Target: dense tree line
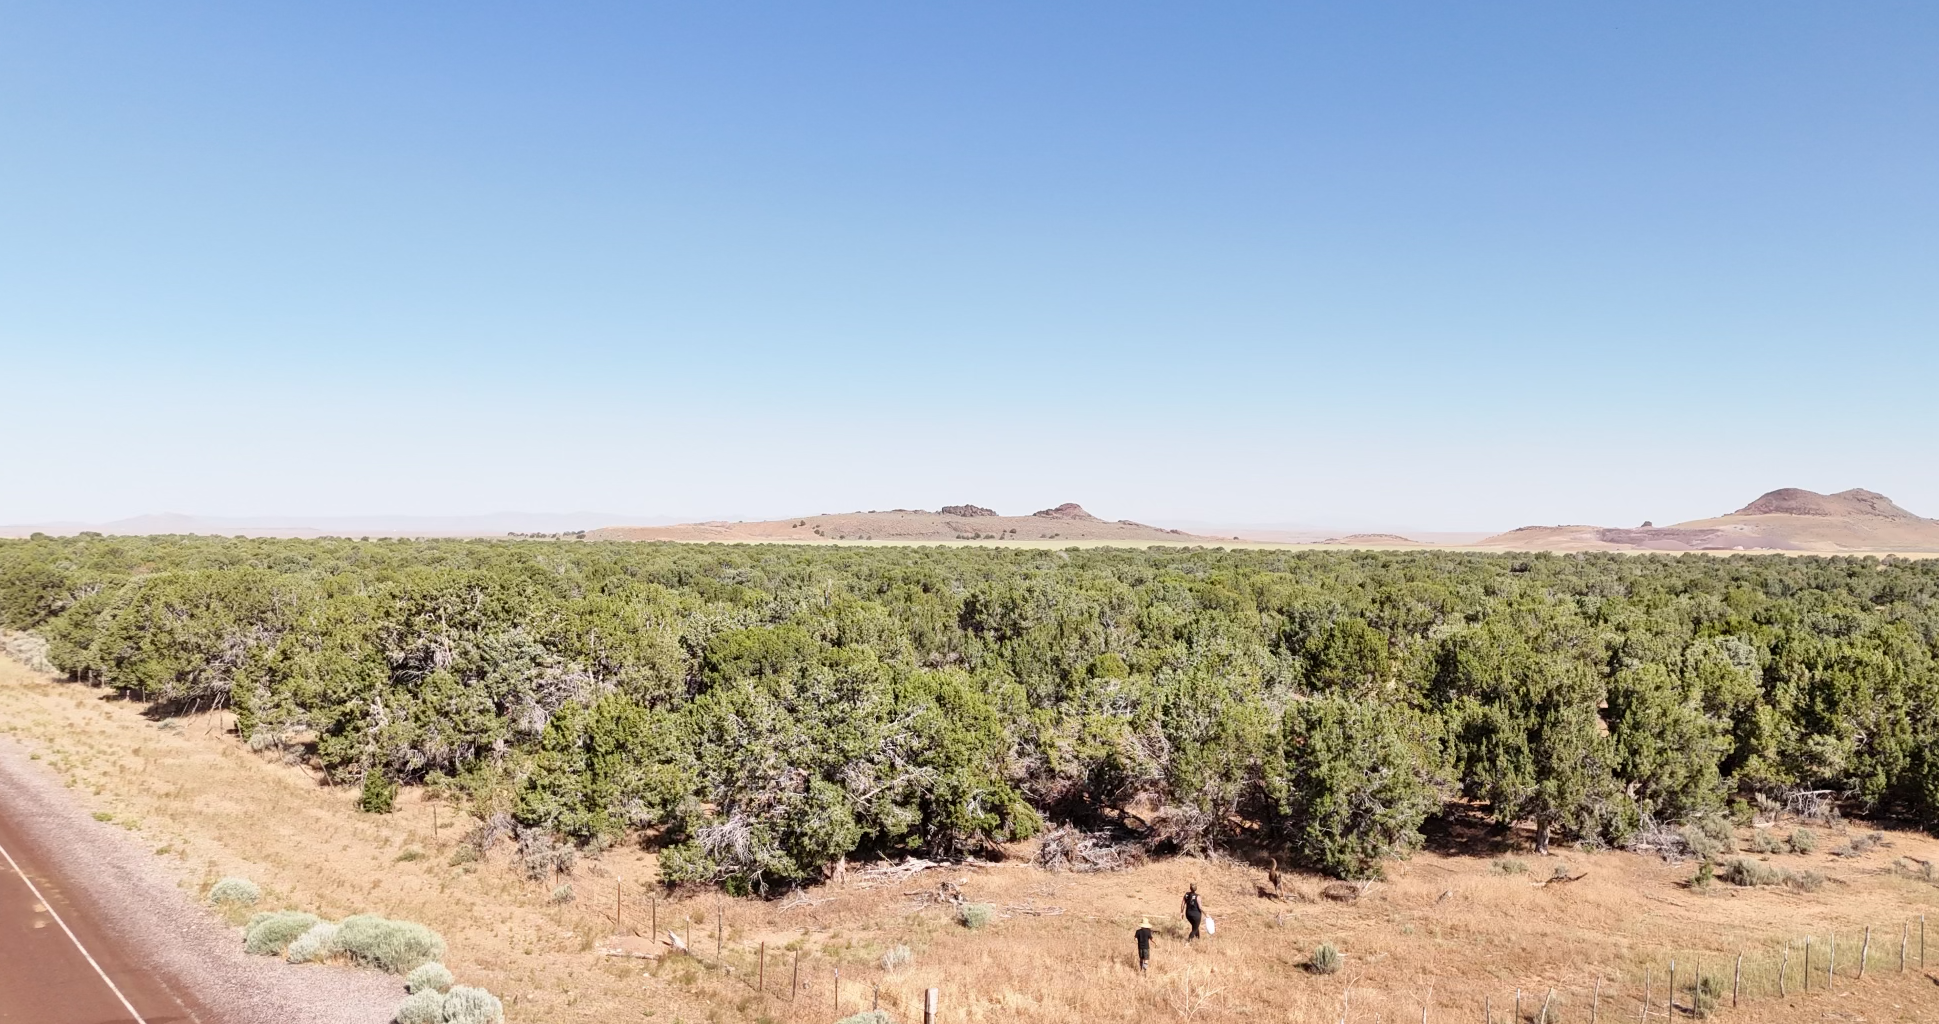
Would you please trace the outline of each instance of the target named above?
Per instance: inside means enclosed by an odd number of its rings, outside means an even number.
[[[1423,824],[1460,798],[1549,839],[1619,844],[1646,825],[1713,813],[1750,794],[1832,788],[1854,806],[1939,826],[1939,563],[1830,558],[1088,549],[1042,550],[100,537],[0,541],[0,626],[43,634],[60,670],[178,710],[229,707],[252,746],[299,749],[338,782],[379,794],[402,783],[445,786],[522,824],[593,844],[646,829],[662,844],[665,877],[766,892],[812,878],[841,856],[897,852],[972,853],[1063,821],[1128,830],[1155,845],[1189,850],[1246,838],[1341,875],[1365,875],[1419,842]]]

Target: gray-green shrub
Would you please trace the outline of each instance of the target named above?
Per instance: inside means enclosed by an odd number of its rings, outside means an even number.
[[[1321,944],[1315,950],[1309,959],[1307,967],[1315,974],[1328,975],[1338,972],[1343,964],[1343,957],[1332,944]]]
[[[207,897],[209,902],[219,906],[242,907],[252,906],[260,901],[262,894],[260,888],[249,879],[238,877],[226,877],[219,880],[211,886]]]
[[[1814,832],[1806,828],[1796,828],[1788,838],[1788,845],[1793,853],[1806,854],[1813,852],[1817,848],[1818,840]]]
[[[376,915],[355,915],[340,922],[335,939],[335,947],[356,963],[394,974],[405,974],[425,963],[441,959],[445,951],[445,942],[435,931],[414,922],[390,920]]]
[[[570,904],[575,898],[575,892],[570,882],[558,886],[553,890],[549,898],[549,902],[556,905]]]
[[[1520,860],[1512,858],[1497,858],[1492,863],[1493,869],[1498,873],[1506,875],[1517,875],[1526,873],[1528,867],[1526,863]]]
[[[408,992],[415,993],[428,990],[443,992],[451,988],[455,981],[452,971],[439,962],[430,962],[421,965],[410,972],[406,978],[406,988]]]
[[[1806,870],[1801,872],[1793,873],[1786,873],[1783,882],[1788,887],[1801,892],[1815,892],[1822,888],[1824,881],[1824,877],[1815,871]]]
[[[281,956],[292,942],[318,923],[316,915],[294,911],[279,911],[254,915],[245,930],[245,951],[254,955]]]
[[[896,944],[884,952],[881,962],[884,970],[888,972],[894,972],[909,966],[913,959],[912,951],[906,944]]]
[[[1775,836],[1767,829],[1756,829],[1753,834],[1750,843],[1751,852],[1767,855],[1781,853],[1786,850],[1786,845]]]
[[[502,1002],[483,988],[455,986],[443,998],[443,1024],[499,1024],[504,1018]]]
[[[395,1024],[442,1024],[445,1020],[444,1011],[445,995],[439,991],[428,989],[408,995],[395,1015]]]
[[[993,919],[995,912],[993,905],[985,903],[965,903],[958,910],[958,920],[960,924],[969,929],[974,930],[983,928]]]
[[[333,922],[319,921],[289,944],[285,957],[288,962],[294,964],[317,962],[327,959],[337,952],[335,939],[339,927]]]
[[[893,1019],[887,1012],[878,1009],[859,1012],[839,1020],[834,1024],[894,1024]]]
[[[1747,887],[1755,886],[1774,885],[1784,880],[1785,873],[1776,867],[1746,858],[1733,858],[1723,869],[1718,876],[1730,884]]]

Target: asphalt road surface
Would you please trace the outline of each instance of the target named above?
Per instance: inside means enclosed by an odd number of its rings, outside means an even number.
[[[112,923],[112,908],[96,905],[62,878],[62,856],[86,856],[88,851],[47,851],[20,830],[7,814],[0,813],[0,1022],[7,1024],[169,1024],[173,1022],[226,1023],[197,1002],[184,984],[132,954],[118,941]]]

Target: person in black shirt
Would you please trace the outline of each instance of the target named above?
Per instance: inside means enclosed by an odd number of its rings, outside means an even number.
[[[1141,923],[1135,934],[1138,947],[1139,965],[1141,973],[1148,972],[1151,944],[1154,934],[1151,924],[1146,917]]]
[[[1192,883],[1183,898],[1183,909],[1184,915],[1190,925],[1190,933],[1187,941],[1199,938],[1201,925],[1204,915],[1195,883]]]

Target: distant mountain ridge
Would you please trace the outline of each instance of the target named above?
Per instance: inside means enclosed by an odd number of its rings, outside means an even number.
[[[1923,518],[1900,507],[1884,495],[1860,487],[1827,495],[1799,488],[1784,488],[1768,492],[1736,511],[1722,516],[1659,527],[1649,524],[1629,529],[1578,525],[1524,527],[1482,540],[1476,547],[1499,550],[1760,551],[1914,553],[1939,552],[1939,520]]]

